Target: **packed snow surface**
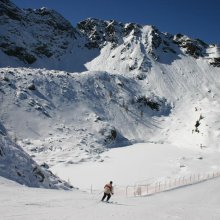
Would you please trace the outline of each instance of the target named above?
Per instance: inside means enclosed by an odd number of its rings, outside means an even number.
[[[138,219],[163,220],[167,219],[172,220],[182,219],[205,220],[209,219],[218,220],[220,215],[219,203],[220,201],[219,188],[220,180],[216,179],[199,184],[181,188],[177,190],[161,193],[153,196],[145,197],[118,197],[114,196],[110,199],[118,203],[114,204],[110,204],[99,202],[103,194],[89,194],[78,191],[63,191],[39,189],[27,188],[5,180],[6,179],[0,178],[0,205],[1,219],[8,220],[16,219],[17,220],[30,220],[28,219],[39,220],[48,219],[59,220],[63,219],[68,220],[74,219],[81,220],[113,220],[131,220]]]
[[[95,190],[99,190],[103,188],[103,181],[107,182],[112,179],[116,187],[117,186],[122,187],[147,184],[159,181],[170,180],[181,177],[187,177],[193,174],[204,174],[216,172],[220,170],[219,158],[219,154],[216,155],[204,153],[201,149],[200,151],[194,150],[190,150],[186,148],[179,148],[172,145],[162,144],[143,143],[121,148],[116,148],[103,153],[103,162],[88,162],[77,164],[73,166],[68,164],[61,163],[52,167],[52,171],[65,180],[73,183],[80,188],[88,191]]]

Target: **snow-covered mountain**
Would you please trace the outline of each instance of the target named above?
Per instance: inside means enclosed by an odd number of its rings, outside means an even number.
[[[46,8],[36,9],[20,9],[8,0],[2,0],[0,3],[1,16],[0,29],[0,46],[1,56],[0,67],[15,66],[41,67],[49,69],[55,69],[71,71],[96,70],[127,73],[134,72],[137,74],[144,75],[150,70],[153,62],[165,63],[169,64],[183,56],[191,56],[197,59],[202,58],[214,66],[220,66],[219,49],[218,45],[209,45],[198,39],[195,40],[180,34],[174,36],[170,34],[161,32],[153,26],[144,26],[132,23],[124,24],[113,20],[105,21],[91,18],[81,22],[75,28],[65,19],[61,15],[54,11]]]
[[[136,142],[165,143],[178,147],[196,150],[202,150],[206,153],[218,153],[220,148],[220,123],[219,118],[220,96],[220,50],[218,45],[209,45],[198,39],[193,39],[181,34],[173,35],[161,32],[153,26],[145,26],[132,23],[126,24],[114,21],[106,21],[90,18],[81,22],[74,28],[71,24],[55,11],[44,8],[38,9],[20,9],[8,0],[0,0],[0,106],[0,119],[10,137],[16,137],[17,142],[20,146],[40,163],[46,162],[50,167],[58,164],[72,165],[87,161],[95,161],[104,162],[105,158],[102,153],[108,149],[114,147],[126,146]]]
[[[71,163],[76,163],[78,158],[74,159],[70,153],[76,152],[81,160],[84,151],[87,157],[93,157],[92,153],[97,154],[104,151],[105,146],[110,147],[127,145],[135,141],[144,141],[152,135],[150,130],[146,124],[151,123],[151,117],[170,115],[171,105],[165,98],[157,96],[149,91],[143,92],[143,86],[132,78],[127,78],[123,76],[115,74],[110,74],[106,72],[93,72],[71,73],[56,71],[50,71],[38,69],[29,69],[21,68],[17,69],[9,68],[2,68],[1,75],[1,115],[5,125],[11,132],[11,135],[23,140],[23,144],[27,147],[31,153],[42,153],[43,157],[49,153],[58,151],[61,156]],[[37,143],[39,139],[45,143],[45,147],[41,142]],[[68,159],[63,155],[70,154]],[[59,160],[57,156],[51,160]],[[37,140],[33,142],[27,139]],[[149,135],[145,134],[148,129]]]

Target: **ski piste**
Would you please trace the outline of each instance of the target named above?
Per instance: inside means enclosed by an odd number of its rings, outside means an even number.
[[[133,206],[135,205],[131,205],[117,202],[118,201],[101,201],[101,203],[110,204],[115,205],[128,206]]]
[[[101,201],[102,203],[113,204],[118,204],[118,202],[114,201]]]

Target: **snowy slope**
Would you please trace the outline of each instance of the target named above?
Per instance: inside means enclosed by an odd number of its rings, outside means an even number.
[[[1,123],[0,125],[0,176],[13,180],[19,183],[27,186],[36,187],[48,188],[57,189],[68,189],[72,188],[71,185],[61,180],[50,172],[51,171],[47,170],[46,164],[40,166],[20,147],[17,144],[10,140],[4,127]]]
[[[156,128],[151,117],[156,116],[167,116],[171,110],[171,105],[162,97],[157,96],[149,91],[143,92],[142,85],[131,78],[104,72],[94,72],[74,73],[68,74],[64,72],[28,69],[16,69],[7,68],[2,69],[1,92],[2,103],[1,110],[1,117],[8,130],[21,141],[31,154],[40,154],[49,162],[61,160],[71,163],[76,163],[80,160],[89,159],[99,159],[99,153],[104,151],[106,147],[111,147],[127,145],[133,142],[148,140]],[[150,132],[146,137],[146,131]],[[67,153],[68,157],[64,157]]]
[[[127,187],[130,186],[129,189],[130,194],[133,195],[138,185],[145,185],[150,184],[153,186],[159,182],[164,183],[165,181],[169,182],[185,178],[185,179],[189,179],[189,177],[194,175],[207,176],[207,175],[211,176],[220,170],[219,159],[220,156],[218,152],[214,153],[208,153],[202,149],[195,149],[183,148],[173,145],[165,143],[161,144],[149,143],[141,143],[137,144],[134,144],[130,146],[121,148],[115,148],[102,154],[103,161],[89,161],[72,165],[65,163],[58,163],[50,169],[59,175],[63,179],[75,184],[78,187],[89,192],[94,191],[100,191],[103,187],[103,182],[107,182],[112,179],[116,187],[116,191],[124,195]],[[75,178],[79,176],[81,178]]]
[[[11,219],[22,220],[29,220],[31,215],[31,219],[36,220],[50,219],[57,220],[64,219],[69,220],[73,219],[82,220],[100,220],[104,219],[109,220],[131,220],[136,219],[163,220],[167,219],[171,220],[182,219],[205,220],[209,219],[218,220],[220,216],[219,201],[220,203],[219,188],[220,181],[217,179],[192,186],[147,197],[142,197],[130,198],[113,196],[112,201],[117,201],[117,204],[108,204],[99,202],[102,194],[89,195],[78,191],[67,192],[63,191],[28,188],[16,185],[1,178],[0,181],[0,191],[1,195],[0,200],[0,206],[1,218],[7,220]]]
[[[171,161],[178,161],[164,173],[157,169],[153,177],[169,176],[186,174],[180,168],[181,163],[187,164],[187,173],[193,173],[199,170],[210,171],[218,169],[217,163],[219,155],[219,89],[218,85],[219,79],[218,69],[214,67],[210,68],[204,61],[200,61],[200,68],[191,58],[184,61],[179,59],[171,67],[163,64],[152,67],[151,71],[146,79],[141,81],[132,76],[97,71],[78,73],[72,73],[35,69],[7,68],[1,69],[2,78],[1,83],[1,118],[7,130],[16,138],[21,146],[40,163],[47,162],[52,170],[67,181],[70,179],[73,186],[75,181],[79,187],[86,187],[83,182],[84,178],[79,179],[80,172],[75,172],[76,168],[75,164],[80,164],[87,161],[108,162],[103,152],[107,149],[114,147],[126,146],[138,142],[146,142],[161,144],[162,148],[157,146],[158,156],[151,156],[156,160],[161,161],[162,167],[166,165],[167,161],[162,162],[163,152],[159,149],[165,148],[174,156]],[[151,177],[145,172],[135,178],[129,178],[129,184]],[[124,184],[128,180],[125,174],[121,179],[116,174],[112,177],[119,180],[119,184]],[[178,148],[186,148],[188,153],[184,157],[184,150],[181,151],[183,160],[178,152]],[[146,170],[154,165],[149,162],[141,164]],[[87,186],[95,180],[91,178],[86,180]],[[169,150],[169,145],[176,146],[177,150]],[[201,163],[196,159],[202,156],[204,159]],[[152,155],[149,147],[145,154]],[[134,174],[140,167],[131,170]],[[85,168],[91,164],[85,162]],[[90,176],[83,170],[84,176]],[[188,67],[183,64],[188,60]],[[208,68],[209,76],[205,75]],[[88,168],[86,172],[91,173]],[[122,173],[127,171],[122,169]],[[97,182],[96,187],[100,186]]]

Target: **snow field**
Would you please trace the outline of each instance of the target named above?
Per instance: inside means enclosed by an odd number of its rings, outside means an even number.
[[[205,220],[209,219],[218,220],[220,215],[219,203],[220,199],[219,192],[219,178],[213,180],[167,192],[161,193],[153,196],[141,197],[120,197],[114,196],[110,199],[118,204],[108,204],[100,202],[102,194],[91,195],[80,191],[71,191],[49,190],[32,188],[28,188],[9,181],[1,177],[0,182],[0,191],[1,195],[0,200],[0,206],[1,218],[5,220],[10,220],[14,219],[19,220],[27,220],[31,219],[36,220],[50,219],[57,220],[68,220],[72,219],[83,220],[102,220],[103,218],[109,220],[128,220],[139,219],[162,220],[169,219],[173,220],[182,219]]]
[[[182,178],[189,179],[191,175],[192,181],[196,181],[194,175],[196,175],[196,179],[200,174],[200,178],[205,177],[210,173],[210,178],[215,173],[220,172],[220,166],[218,164],[219,153],[214,156],[213,154],[208,155],[202,150],[198,151],[185,148],[178,148],[174,146],[166,144],[143,143],[141,144],[137,144],[127,147],[112,149],[102,154],[103,162],[86,162],[74,165],[63,163],[54,166],[50,169],[63,179],[73,184],[81,189],[89,191],[94,190],[102,190],[103,184],[111,180],[113,181],[115,186],[118,189],[119,195],[121,188],[125,196],[125,190],[128,186],[133,193],[138,186],[139,185],[146,185],[150,184],[153,191],[155,188],[155,184],[172,181],[172,185],[176,181],[176,185],[184,185]]]

